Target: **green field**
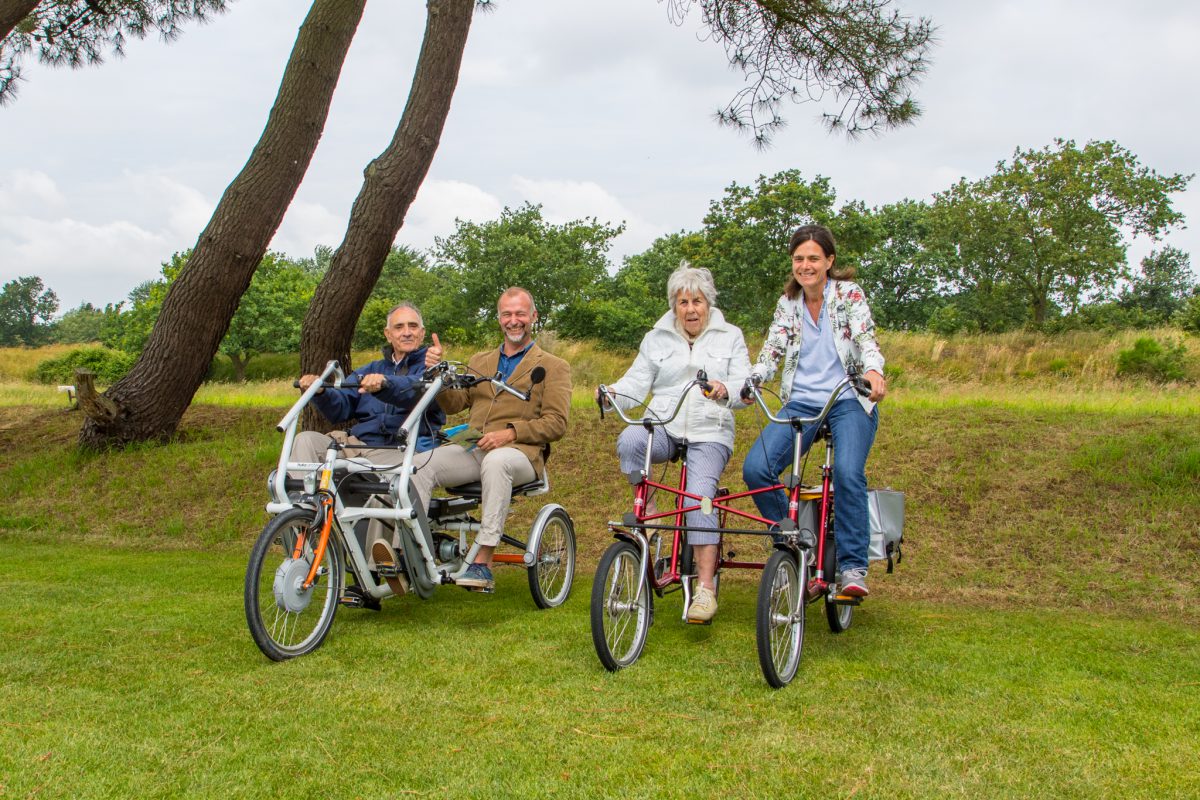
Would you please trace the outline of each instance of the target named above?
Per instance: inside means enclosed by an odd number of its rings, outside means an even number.
[[[1200,402],[1185,388],[927,384],[915,380],[889,397],[869,469],[872,484],[904,489],[908,499],[905,558],[893,576],[872,569],[872,597],[857,610],[851,631],[834,637],[813,607],[799,678],[784,690],[770,690],[759,673],[754,644],[755,574],[727,572],[717,621],[711,628],[682,625],[679,595],[663,597],[641,661],[618,675],[603,672],[589,642],[588,593],[596,560],[610,540],[603,523],[621,513],[628,491],[614,464],[615,422],[600,422],[580,392],[569,433],[550,462],[554,496],[575,518],[581,549],[576,588],[562,609],[536,612],[520,572],[501,570],[495,597],[442,589],[427,603],[408,596],[385,602],[382,612],[340,610],[331,637],[316,654],[283,665],[266,661],[247,634],[240,598],[246,555],[264,521],[264,480],[278,454],[277,421],[290,390],[263,385],[249,391],[215,390],[188,413],[176,442],[106,454],[80,454],[72,446],[80,419],[60,395],[1,404],[0,605],[0,797],[304,796],[1001,798],[1200,797]],[[753,414],[743,412],[728,485],[737,486],[740,457],[758,430]],[[512,518],[517,530],[527,525],[537,505],[526,502]],[[740,553],[764,552],[760,538],[734,542]]]

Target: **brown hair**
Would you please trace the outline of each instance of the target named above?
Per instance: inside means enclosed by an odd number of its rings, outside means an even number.
[[[834,262],[829,271],[829,277],[839,280],[849,280],[855,277],[856,271],[853,266],[840,266],[836,260],[836,244],[832,233],[826,226],[812,224],[802,226],[795,231],[790,238],[787,252],[790,257],[800,245],[808,241],[813,241],[822,249],[824,256],[834,258]],[[803,291],[794,276],[790,274],[784,291],[788,299],[795,299]]]

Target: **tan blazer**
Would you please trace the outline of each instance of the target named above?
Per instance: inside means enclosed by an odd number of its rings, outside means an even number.
[[[469,425],[484,433],[512,427],[517,435],[513,446],[525,454],[539,476],[543,473],[549,443],[560,439],[566,433],[572,389],[570,367],[567,362],[546,352],[534,343],[515,369],[508,383],[521,392],[529,390],[531,371],[540,364],[545,370],[545,380],[534,387],[529,401],[525,402],[495,388],[489,383],[480,383],[468,390],[460,389],[441,392],[437,402],[448,415],[470,407]],[[473,373],[491,377],[496,373],[500,355],[499,347],[471,356],[469,367]]]

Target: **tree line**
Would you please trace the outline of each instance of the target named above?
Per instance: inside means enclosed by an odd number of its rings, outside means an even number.
[[[787,240],[792,229],[810,221],[830,226],[839,239],[838,260],[854,265],[881,328],[939,332],[999,332],[1021,327],[1055,330],[1076,327],[1200,326],[1200,291],[1187,253],[1161,242],[1135,269],[1126,262],[1126,247],[1138,233],[1159,239],[1185,220],[1171,205],[1171,195],[1185,188],[1191,176],[1160,175],[1115,142],[1057,142],[1038,150],[1018,150],[985,179],[958,182],[929,201],[905,200],[872,208],[854,199],[840,204],[828,178],[806,179],[797,169],[760,177],[751,185],[732,184],[710,206],[699,229],[664,235],[614,269],[607,254],[623,226],[587,218],[556,225],[545,220],[540,206],[527,203],[486,222],[457,221],[455,230],[424,251],[392,246],[354,328],[352,346],[360,351],[378,346],[387,311],[402,298],[422,307],[427,327],[450,341],[484,341],[494,330],[494,299],[505,286],[526,285],[538,300],[543,326],[566,337],[594,339],[612,347],[631,348],[666,307],[666,277],[684,259],[713,271],[725,315],[748,331],[765,330],[775,295],[788,275]],[[51,322],[58,300],[35,276],[5,283],[0,300],[0,342],[96,341],[132,354],[142,351],[170,286],[192,254],[185,250],[163,264],[161,277],[135,287],[126,302],[100,309],[86,303]],[[335,255],[331,247],[318,247],[313,257],[296,259],[274,252],[263,257],[219,347],[242,379],[248,359],[261,352],[295,352],[300,346],[300,323]]]

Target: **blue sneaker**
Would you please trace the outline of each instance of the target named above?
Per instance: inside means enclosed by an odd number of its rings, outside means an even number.
[[[494,581],[492,572],[486,564],[480,563],[473,563],[467,569],[455,582],[459,586],[471,591],[486,593],[494,593]]]

